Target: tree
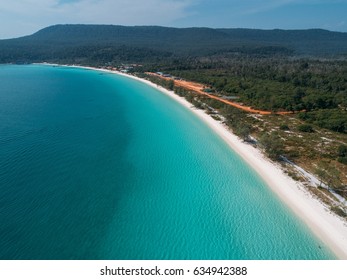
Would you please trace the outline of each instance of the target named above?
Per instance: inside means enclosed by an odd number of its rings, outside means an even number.
[[[286,124],[281,124],[279,128],[282,130],[287,131],[291,130],[290,129],[288,125]]]
[[[247,124],[239,124],[234,130],[235,134],[236,134],[244,141],[248,141],[250,140],[251,126]]]
[[[303,124],[298,126],[298,130],[301,132],[306,132],[310,133],[314,132],[313,127],[311,125],[307,124]]]
[[[326,162],[323,161],[319,162],[316,169],[316,173],[320,181],[320,187],[323,183],[327,186],[328,190],[333,189],[337,189],[341,187],[340,173],[336,168],[331,162]]]
[[[338,148],[338,161],[343,164],[347,164],[347,146],[345,145],[340,145]]]
[[[340,145],[338,148],[338,156],[341,157],[347,157],[347,146],[345,145]]]
[[[174,81],[173,80],[169,80],[167,84],[168,89],[172,91],[173,89],[174,91]]]
[[[263,148],[270,158],[278,160],[283,152],[284,148],[282,141],[278,134],[276,132],[272,132],[269,134],[265,133],[259,138],[259,142],[262,148]]]

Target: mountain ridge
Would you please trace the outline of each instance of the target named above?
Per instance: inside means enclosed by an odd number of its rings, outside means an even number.
[[[219,28],[197,27],[178,28],[174,27],[150,26],[95,25],[75,24],[60,24],[47,27],[27,36],[11,39],[0,40],[0,63],[22,60],[30,62],[35,61],[66,58],[73,59],[72,54],[82,49],[84,56],[90,58],[93,53],[107,50],[113,54],[123,49],[129,52],[129,57],[131,61],[131,49],[141,50],[146,57],[146,51],[157,51],[160,58],[161,52],[175,56],[205,56],[224,53],[269,54],[275,54],[305,56],[347,56],[347,33],[330,31],[322,29],[290,30],[277,29],[269,30],[238,28]]]

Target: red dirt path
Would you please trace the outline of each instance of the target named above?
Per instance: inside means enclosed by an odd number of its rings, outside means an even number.
[[[202,90],[206,87],[204,85],[199,83],[183,80],[174,80],[174,82],[175,86],[183,88],[208,97],[219,101],[247,112],[252,113],[263,115],[268,115],[273,114],[284,115],[293,114],[293,112],[289,111],[274,112],[254,109],[248,106],[247,106],[228,100],[222,98],[208,93]],[[170,78],[161,76],[161,75],[154,73],[149,72],[145,73],[147,74],[158,77],[162,79],[169,80],[173,80]]]

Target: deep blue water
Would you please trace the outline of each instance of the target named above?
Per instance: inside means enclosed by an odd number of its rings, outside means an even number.
[[[26,66],[2,65],[0,69],[0,259],[328,259],[335,258],[329,250],[308,231],[307,227],[278,200],[253,170],[246,164],[216,135],[192,113],[155,89],[144,84],[122,76],[81,69],[32,65]]]

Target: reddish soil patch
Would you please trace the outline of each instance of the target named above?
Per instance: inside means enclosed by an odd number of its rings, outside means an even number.
[[[293,114],[293,112],[289,111],[274,112],[270,111],[266,111],[262,110],[254,109],[248,106],[243,105],[239,103],[230,101],[214,95],[208,93],[204,91],[205,85],[194,82],[183,80],[174,80],[175,86],[183,88],[208,97],[219,101],[247,112],[252,113],[263,115],[277,114],[282,115]],[[162,79],[169,80],[173,80],[170,78],[161,76],[161,75],[154,73],[149,72],[145,73],[147,74],[158,77]]]

